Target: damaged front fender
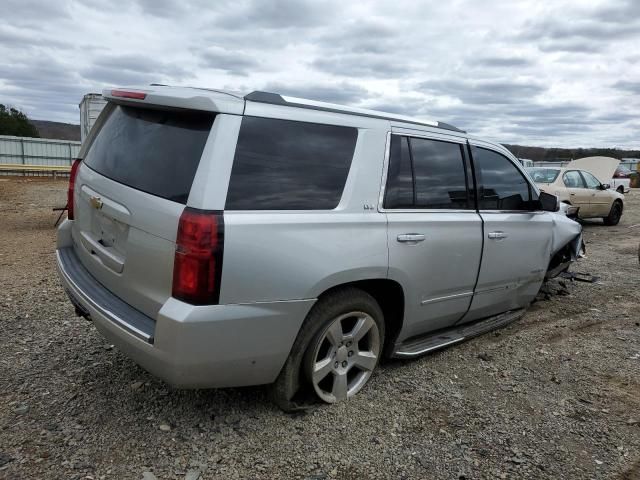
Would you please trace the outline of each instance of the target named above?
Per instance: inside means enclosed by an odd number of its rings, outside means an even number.
[[[580,224],[561,213],[552,213],[553,228],[552,229],[552,244],[550,260],[545,277],[545,280],[556,277],[561,273],[567,270],[571,264],[584,255],[585,248],[582,236],[582,227]]]

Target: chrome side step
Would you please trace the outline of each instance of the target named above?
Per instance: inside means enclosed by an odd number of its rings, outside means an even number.
[[[395,346],[391,356],[397,358],[409,358],[418,356],[474,337],[505,326],[521,318],[525,312],[524,308],[519,310],[510,311],[469,324],[464,324],[436,332],[432,332],[426,335],[411,339]]]

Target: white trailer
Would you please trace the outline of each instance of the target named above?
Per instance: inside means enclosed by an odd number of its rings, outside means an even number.
[[[106,101],[101,94],[95,93],[87,93],[83,98],[79,105],[80,113],[80,119],[81,139],[82,143],[87,136],[100,113],[106,104]]]

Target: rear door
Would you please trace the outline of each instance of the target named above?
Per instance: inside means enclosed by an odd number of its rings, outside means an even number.
[[[478,189],[478,208],[484,224],[484,245],[480,270],[474,295],[468,314],[464,317],[463,323],[525,306],[534,298],[538,291],[548,265],[552,238],[552,222],[550,213],[532,210],[537,194],[515,162],[504,154],[487,146],[478,143],[471,148]]]
[[[587,217],[591,216],[591,192],[587,189],[584,181],[579,171],[575,170],[569,170],[564,172],[562,180],[568,192],[571,205],[579,207],[579,211],[578,214],[582,217]]]
[[[424,332],[449,326],[459,320],[467,311],[473,294],[482,252],[482,222],[475,208],[472,177],[466,154],[466,139],[446,136],[419,137],[393,134],[390,138],[390,149],[386,178],[386,186],[382,210],[386,213],[388,224],[389,277],[399,282],[405,290],[405,322],[402,333],[407,338]]]
[[[166,110],[109,104],[100,121],[99,130],[88,149],[78,174],[75,191],[75,220],[72,230],[75,252],[89,272],[108,289],[128,303],[149,316],[154,316],[171,293],[173,261],[178,220],[188,199],[194,177],[214,120],[213,113],[184,110]]]

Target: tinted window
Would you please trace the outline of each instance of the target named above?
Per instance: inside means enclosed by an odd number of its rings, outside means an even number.
[[[563,176],[563,182],[567,188],[585,188],[583,180],[579,172],[577,171],[567,171]]]
[[[384,206],[386,208],[449,209],[467,209],[467,196],[465,170],[462,148],[459,144],[433,140],[393,135],[391,141]]]
[[[414,208],[413,176],[408,139],[397,135],[391,135],[391,141],[388,170],[387,175],[387,184],[385,195],[384,208]]]
[[[192,111],[186,112],[156,110],[117,106],[111,113],[92,144],[85,158],[85,163],[95,171],[115,181],[148,193],[174,201],[186,204],[190,189],[214,118],[213,114]]]
[[[476,173],[479,177],[481,188],[479,198],[479,208],[487,210],[530,210],[530,194],[529,185],[524,176],[508,158],[495,152],[481,148],[473,148],[473,155]]]
[[[588,172],[582,170],[582,174],[586,183],[587,188],[592,189],[597,189],[600,187],[601,183],[598,179]]]
[[[416,208],[435,209],[463,209],[467,207],[467,196],[464,164],[461,145],[447,142],[415,138],[409,140],[411,151],[415,178]]]
[[[243,117],[226,200],[226,208],[232,210],[277,210],[334,209],[339,203],[350,167],[357,138],[357,129],[353,128],[265,118]]]

